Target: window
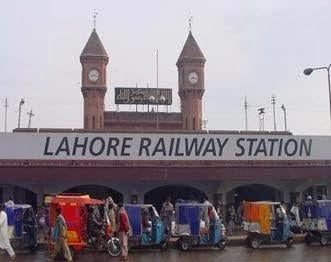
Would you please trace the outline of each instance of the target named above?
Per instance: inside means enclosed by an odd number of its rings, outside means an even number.
[[[193,118],[193,130],[195,130],[195,118]]]
[[[185,129],[188,129],[188,120],[189,119],[185,118],[186,125]]]
[[[93,116],[92,119],[92,128],[95,129],[95,116]]]

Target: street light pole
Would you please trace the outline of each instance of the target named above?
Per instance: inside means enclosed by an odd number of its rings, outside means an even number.
[[[20,100],[19,106],[19,110],[18,121],[18,128],[20,128],[21,116],[21,108],[22,106],[25,102],[23,98]]]
[[[331,88],[330,73],[331,63],[330,65],[326,67],[327,66],[315,68],[306,68],[303,72],[304,74],[308,76],[309,75],[314,71],[319,70],[326,70],[328,74],[328,82],[329,98],[329,106],[330,122],[330,129],[331,127]]]
[[[284,126],[286,132],[287,130],[287,124],[286,113],[286,109],[284,105],[285,104],[282,104],[281,109],[283,110],[284,114]]]

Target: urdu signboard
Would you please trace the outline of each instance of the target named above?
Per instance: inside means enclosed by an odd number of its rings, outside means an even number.
[[[156,104],[163,105],[172,105],[172,89],[156,88],[129,88],[115,87],[115,104],[143,104],[158,105]]]
[[[222,134],[189,134],[121,133],[0,133],[0,159],[60,160],[177,160],[211,160],[215,161],[230,160],[326,160],[331,160],[331,137],[325,136],[258,135]]]

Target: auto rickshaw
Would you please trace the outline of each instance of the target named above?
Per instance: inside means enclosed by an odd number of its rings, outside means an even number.
[[[16,204],[14,205],[6,205],[5,210],[7,214],[8,220],[8,228],[10,240],[12,246],[15,250],[20,249],[30,249],[32,252],[36,250],[38,245],[37,240],[37,233],[38,227],[34,211],[31,205],[24,204],[20,205]]]
[[[225,228],[220,219],[215,209],[212,205],[189,203],[176,203],[176,218],[175,233],[179,238],[177,241],[177,245],[182,251],[186,251],[195,246],[217,246],[220,250],[224,249],[226,245],[226,241]],[[209,218],[205,218],[206,215]]]
[[[248,202],[244,201],[244,210],[243,229],[248,232],[248,236],[246,240],[247,245],[255,249],[258,248],[262,244],[275,244],[284,243],[287,247],[291,247],[294,243],[293,238],[293,234],[290,230],[290,222],[282,205],[278,202],[263,201],[259,202]]]
[[[97,199],[91,199],[88,195],[66,194],[49,197],[47,200],[50,206],[49,218],[52,235],[55,226],[56,218],[56,208],[61,207],[63,217],[65,218],[67,226],[67,238],[68,244],[72,252],[78,252],[86,248],[102,250],[108,251],[109,255],[114,257],[119,256],[120,252],[119,239],[110,236],[110,228],[106,226],[100,230],[101,238],[101,242],[96,246],[92,237],[87,235],[87,217],[88,207],[96,207],[98,212],[98,207],[103,208],[104,206],[104,202]],[[54,243],[51,236],[49,246],[51,251],[54,247]]]
[[[125,204],[124,207],[128,215],[132,232],[129,237],[129,247],[158,247],[165,251],[168,243],[168,238],[166,233],[164,224],[154,206],[149,204]]]
[[[331,238],[331,200],[318,200],[316,201],[310,201],[303,204],[303,213],[302,228],[306,234],[305,239],[306,244],[308,245],[315,241],[320,243],[320,245],[325,246]]]

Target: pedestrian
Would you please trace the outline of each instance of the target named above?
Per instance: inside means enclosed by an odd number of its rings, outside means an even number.
[[[0,204],[0,247],[1,249],[5,249],[9,255],[11,259],[11,260],[15,260],[16,256],[14,251],[10,243],[8,231],[8,220],[7,215],[5,211],[5,206],[4,204]]]
[[[68,262],[73,261],[69,247],[67,241],[67,227],[65,219],[62,215],[62,211],[60,207],[56,208],[56,218],[54,230],[53,235],[53,239],[55,243],[55,247],[53,255],[55,259],[57,255],[62,253],[64,257]]]
[[[229,209],[228,210],[226,215],[227,229],[228,234],[231,236],[233,235],[233,231],[235,222],[235,215],[236,217],[235,211],[233,205],[230,205]]]
[[[124,207],[122,202],[121,201],[118,205],[119,210],[118,211],[118,233],[120,242],[121,252],[121,260],[123,261],[127,261],[128,259],[128,237],[130,229],[130,224],[128,216],[126,211]]]
[[[242,221],[243,213],[243,201],[241,201],[238,207],[237,212],[237,221],[238,225],[241,225]]]
[[[174,211],[174,207],[172,203],[171,202],[171,198],[169,197],[167,197],[165,202],[163,203],[161,212],[161,216],[165,226],[166,230],[166,232],[168,235],[169,237],[171,234],[171,229],[172,219]]]
[[[281,201],[281,205],[283,208],[285,212],[286,214],[288,210],[287,211],[287,206],[284,201]]]
[[[115,236],[115,234],[117,231],[116,215],[117,213],[117,205],[113,202],[109,202],[108,206],[108,210],[107,215],[109,220],[111,231],[112,236]]]
[[[212,206],[212,204],[208,201],[208,197],[206,196],[204,196],[203,201],[203,206],[204,204],[203,209],[202,218],[205,222],[205,225],[206,229],[209,229],[210,223],[210,219],[208,213],[208,208]]]

